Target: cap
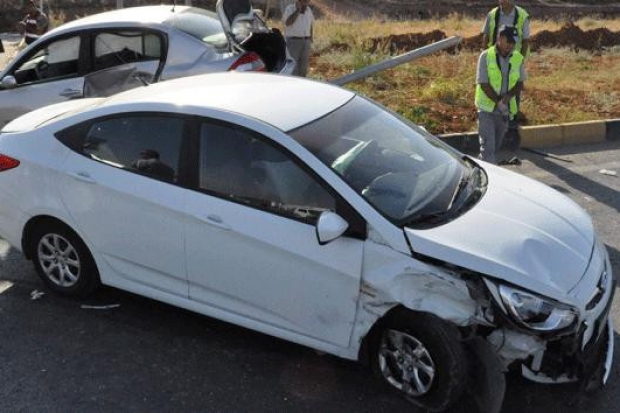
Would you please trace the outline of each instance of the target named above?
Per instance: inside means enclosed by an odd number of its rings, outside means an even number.
[[[499,27],[498,36],[504,36],[507,40],[507,41],[511,43],[515,43],[518,36],[518,32],[516,28],[512,26],[503,25]]]

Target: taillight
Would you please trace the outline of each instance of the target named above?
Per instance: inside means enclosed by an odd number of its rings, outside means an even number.
[[[266,67],[259,55],[254,52],[248,52],[243,54],[229,67],[228,71],[266,71]]]
[[[16,167],[21,163],[17,160],[12,158],[5,155],[0,154],[0,172],[8,170]]]

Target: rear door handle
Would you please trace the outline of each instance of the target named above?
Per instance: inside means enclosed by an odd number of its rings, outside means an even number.
[[[209,225],[225,230],[230,230],[232,229],[230,225],[226,224],[223,219],[219,216],[214,214],[210,214],[206,216],[197,216],[198,219],[203,222]]]
[[[97,182],[90,176],[90,174],[84,171],[80,171],[78,172],[69,173],[70,177],[71,176],[75,179],[80,181],[93,184]]]
[[[59,93],[61,94],[58,95],[68,98],[81,98],[82,96],[82,90],[72,89],[66,89]]]

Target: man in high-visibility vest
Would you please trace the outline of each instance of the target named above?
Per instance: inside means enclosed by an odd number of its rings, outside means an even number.
[[[498,30],[502,25],[516,27],[518,33],[515,44],[515,50],[521,53],[525,58],[528,57],[530,48],[530,17],[527,11],[522,7],[515,5],[514,0],[498,0],[498,7],[493,8],[487,15],[482,30],[483,37],[482,46],[483,50],[491,47],[496,43]],[[510,121],[509,128],[517,129],[519,120],[520,116]],[[518,108],[520,108],[521,95],[517,94],[516,99]]]
[[[495,152],[500,149],[503,138],[508,128],[508,123],[518,112],[516,96],[521,90],[526,76],[523,66],[523,55],[515,50],[518,32],[514,26],[501,26],[498,30],[497,40],[495,45],[482,52],[479,58],[477,70],[475,101],[478,113],[480,152],[480,160],[496,163]]]
[[[518,35],[516,38],[515,50],[519,52],[526,58],[528,54],[530,45],[530,22],[529,15],[526,10],[521,7],[515,5],[513,0],[499,0],[499,6],[494,8],[488,13],[482,30],[483,38],[483,50],[492,46],[496,43],[498,29],[502,26],[512,26],[517,29]]]

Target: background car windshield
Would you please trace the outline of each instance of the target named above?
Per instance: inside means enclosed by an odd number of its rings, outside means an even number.
[[[190,8],[180,13],[174,15],[173,19],[170,20],[169,24],[174,27],[216,48],[224,48],[228,47],[228,41],[225,33],[217,15],[213,12],[197,8]]]
[[[396,223],[406,223],[410,218],[445,212],[450,206],[455,189],[458,185],[464,165],[457,154],[427,132],[381,107],[361,97],[357,96],[340,108],[324,117],[290,132],[295,139],[335,171],[352,187],[384,215]]]

